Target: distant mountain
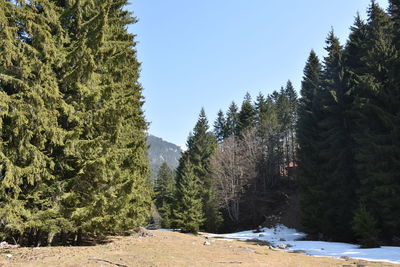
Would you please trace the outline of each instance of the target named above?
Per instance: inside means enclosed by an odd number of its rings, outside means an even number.
[[[147,139],[147,144],[149,145],[148,154],[148,158],[149,158],[152,175],[153,179],[157,175],[159,168],[164,161],[168,164],[171,169],[176,169],[179,163],[179,160],[181,156],[182,150],[180,147],[172,143],[165,141],[157,136],[149,135]]]

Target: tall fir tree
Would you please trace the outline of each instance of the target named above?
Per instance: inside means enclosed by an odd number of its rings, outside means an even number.
[[[64,77],[60,85],[68,102],[73,108],[73,112],[65,115],[63,123],[70,133],[67,140],[67,145],[62,156],[66,159],[59,168],[61,172],[68,170],[65,182],[65,214],[74,221],[79,234],[83,232],[120,231],[146,222],[150,210],[151,200],[146,142],[146,134],[147,124],[144,119],[142,108],[143,102],[141,86],[138,82],[139,64],[136,58],[134,35],[127,32],[126,25],[137,22],[125,8],[126,1],[116,2],[106,0],[96,3],[88,1],[78,1],[66,3],[63,25],[71,34],[69,42],[65,49],[68,53],[61,72]]]
[[[246,93],[239,113],[238,116],[237,130],[238,134],[242,133],[242,132],[255,126],[256,120],[256,112],[253,106],[250,94]]]
[[[301,208],[303,213],[302,222],[307,232],[315,236],[322,232],[322,226],[321,215],[324,211],[320,201],[323,197],[324,193],[322,187],[323,180],[319,170],[320,160],[318,145],[319,140],[321,139],[319,125],[321,118],[321,110],[323,107],[320,100],[321,93],[322,73],[322,66],[315,52],[312,50],[305,65],[301,90],[301,97],[299,105],[299,118],[297,124],[297,141],[299,146],[298,157],[298,180],[300,185],[301,197]]]
[[[195,174],[193,165],[188,156],[181,157],[180,165],[180,169],[178,173],[176,200],[177,198],[176,206],[174,210],[174,224],[184,232],[197,233],[204,221],[203,202],[201,194],[202,189],[200,183],[200,182]]]
[[[283,156],[282,160],[280,164],[282,170],[288,167],[291,161],[290,156],[291,155],[290,150],[290,129],[292,116],[291,115],[291,106],[284,87],[281,87],[280,92],[276,92],[272,94],[275,104],[275,106],[279,122],[280,128],[280,138],[282,141],[279,148]]]
[[[239,119],[238,118],[238,112],[239,114],[238,106],[234,103],[236,102],[232,102],[229,107],[227,112],[226,113],[226,132],[227,136],[237,135],[238,133],[238,123]]]
[[[187,150],[183,155],[178,168],[178,184],[184,174],[183,172],[186,162],[190,162],[192,166],[194,174],[200,185],[200,190],[199,195],[202,201],[203,213],[205,217],[201,228],[211,232],[215,232],[221,223],[221,218],[219,210],[218,201],[216,194],[216,185],[212,175],[211,162],[211,157],[217,145],[217,142],[214,135],[209,130],[208,121],[203,107],[200,112],[198,120],[193,130],[193,132],[189,137],[187,143]],[[178,197],[177,202],[181,201]]]
[[[323,189],[331,194],[324,196],[324,232],[328,237],[343,241],[352,239],[351,222],[355,208],[354,197],[358,182],[354,168],[354,143],[352,137],[351,119],[350,112],[353,100],[344,79],[345,68],[344,67],[344,51],[333,31],[328,36],[326,49],[328,53],[324,60],[323,83],[325,95],[323,104],[325,105],[324,117],[320,124],[322,130],[321,135],[320,150],[323,161],[321,166],[324,182]]]
[[[175,203],[175,180],[173,172],[166,162],[163,162],[159,169],[156,182],[155,189],[155,203],[161,216],[162,220],[162,227],[167,228],[171,228],[172,224],[173,216],[173,210]]]
[[[281,131],[281,123],[279,119],[277,108],[272,96],[268,95],[265,101],[262,113],[261,112],[257,128],[257,135],[263,148],[263,159],[261,163],[259,172],[261,181],[260,182],[262,190],[263,192],[267,192],[268,188],[273,187],[277,182],[281,174],[281,170],[283,158]]]
[[[213,127],[214,125],[214,134],[218,142],[222,142],[227,136],[228,138],[227,129],[227,124],[225,116],[222,110],[219,110],[215,121]]]
[[[399,110],[399,89],[396,83],[396,61],[398,57],[398,52],[395,48],[393,30],[393,23],[390,17],[373,1],[368,11],[366,55],[363,60],[365,68],[361,78],[362,83],[357,92],[357,100],[354,105],[354,111],[356,122],[354,136],[357,144],[356,155],[356,161],[357,173],[360,178],[361,187],[359,191],[359,197],[369,214],[381,227],[380,239],[391,243],[400,229],[399,210],[400,204],[399,163],[400,152],[399,145],[399,122],[398,118]]]
[[[296,134],[296,130],[298,107],[298,98],[297,93],[293,85],[289,79],[284,90],[284,92],[289,104],[289,116],[288,135],[290,155],[289,158],[290,158],[289,162],[295,166],[296,162],[296,154],[297,148],[295,136]]]
[[[59,49],[63,44],[65,36],[61,28],[59,19],[60,11],[50,2],[39,3],[22,1],[20,2],[2,1],[0,19],[1,26],[0,57],[0,164],[1,181],[0,188],[0,213],[3,221],[0,230],[3,239],[13,238],[22,244],[38,244],[43,238],[51,243],[54,234],[64,231],[70,231],[72,227],[71,223],[62,216],[60,190],[52,186],[58,178],[55,172],[56,161],[54,154],[59,147],[64,145],[65,132],[58,123],[61,113],[68,109],[59,90],[57,73],[53,69],[60,65],[64,55]]]
[[[362,74],[366,71],[365,63],[365,59],[367,52],[367,44],[368,40],[367,34],[367,30],[365,22],[360,18],[359,14],[357,14],[354,24],[350,27],[351,31],[345,49],[344,54],[345,68],[346,66],[345,75],[345,79],[352,91],[352,95],[356,97],[356,89],[353,88],[357,87],[360,82],[360,78]]]
[[[256,120],[256,124],[259,125],[261,121],[262,114],[264,114],[267,110],[267,101],[262,93],[260,92],[258,95],[256,100],[255,103]]]

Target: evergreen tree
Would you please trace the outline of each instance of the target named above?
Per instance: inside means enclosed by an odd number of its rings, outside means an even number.
[[[193,131],[192,145],[188,147],[188,152],[194,167],[194,172],[200,181],[202,186],[202,190],[201,194],[203,202],[204,214],[205,214],[204,229],[210,232],[215,232],[219,226],[221,219],[219,213],[218,203],[216,199],[216,191],[215,182],[212,176],[211,162],[211,157],[216,147],[216,141],[214,135],[209,130],[208,121],[204,109],[201,109],[198,120]]]
[[[323,214],[323,209],[321,204],[324,194],[322,187],[323,180],[320,173],[319,168],[320,163],[319,150],[317,145],[320,139],[320,134],[319,123],[321,119],[321,112],[322,106],[319,100],[321,93],[322,67],[318,58],[313,49],[309,56],[305,67],[304,72],[301,90],[301,97],[299,105],[299,118],[297,124],[297,139],[299,147],[298,156],[298,179],[300,184],[301,196],[301,207],[303,212],[302,223],[307,231],[315,236],[319,233],[322,233],[322,229],[321,214]]]
[[[227,136],[237,135],[238,133],[238,125],[239,117],[238,119],[239,114],[238,113],[238,109],[237,105],[233,102],[232,102],[228,109],[228,110],[226,113],[226,132]]]
[[[356,88],[361,82],[361,76],[366,70],[365,63],[365,59],[367,51],[367,30],[365,22],[360,18],[359,14],[357,14],[354,24],[350,29],[351,29],[349,37],[344,53],[344,57],[346,69],[345,73],[348,84],[352,91],[352,95],[356,97]]]
[[[273,98],[275,103],[276,109],[277,114],[280,127],[280,137],[282,141],[279,149],[283,155],[283,159],[280,164],[282,170],[288,167],[291,161],[290,156],[291,155],[290,150],[290,143],[289,139],[290,137],[291,115],[291,106],[288,98],[285,92],[285,88],[281,87],[280,92],[273,93]]]
[[[200,181],[197,178],[194,171],[193,165],[188,157],[182,157],[180,165],[180,170],[177,182],[177,192],[176,196],[177,200],[176,205],[174,212],[175,222],[176,226],[184,232],[198,233],[200,227],[204,221],[204,216],[202,202]]]
[[[155,189],[156,198],[155,199],[155,203],[162,218],[162,227],[167,228],[171,228],[172,220],[173,210],[175,191],[175,181],[173,172],[165,161],[159,168],[159,171],[157,177]]]
[[[400,1],[398,0],[389,0],[389,13],[391,17],[393,25],[394,35],[395,33],[394,39],[397,49],[399,49],[400,45]]]
[[[354,106],[354,111],[356,122],[354,136],[357,144],[356,155],[356,161],[357,173],[360,178],[361,187],[359,191],[360,199],[368,209],[370,216],[381,226],[380,239],[391,242],[400,229],[399,211],[400,207],[399,161],[400,155],[399,142],[399,122],[398,118],[400,101],[398,84],[396,84],[396,61],[399,56],[394,44],[393,24],[390,18],[374,1],[368,10],[367,37],[367,53],[363,60],[365,68],[361,79],[362,83],[357,92],[357,100]]]
[[[245,97],[242,104],[241,109],[238,115],[237,131],[238,133],[239,134],[246,130],[255,126],[255,119],[256,113],[254,108],[252,104],[251,97],[249,93],[246,93]]]
[[[362,205],[356,210],[353,223],[353,229],[354,233],[360,238],[358,240],[362,246],[362,247],[367,248],[372,248],[379,247],[378,240],[378,233],[377,228],[376,221],[373,216],[369,213],[364,205]]]
[[[264,109],[260,116],[260,121],[257,126],[257,136],[260,140],[260,143],[263,148],[263,162],[261,162],[259,171],[261,182],[260,191],[267,192],[267,189],[275,185],[280,177],[283,158],[281,135],[281,123],[280,123],[276,104],[271,96],[267,96],[264,107]]]
[[[64,144],[65,131],[59,126],[58,121],[64,109],[68,109],[63,100],[57,82],[58,77],[53,67],[58,66],[64,55],[58,48],[62,46],[65,36],[61,30],[59,19],[60,15],[59,11],[52,3],[46,2],[41,3],[1,1],[0,24],[0,128],[0,215],[2,219],[0,230],[3,239],[9,239],[13,238],[22,244],[38,244],[43,238],[51,243],[54,235],[64,230],[71,231],[71,223],[62,217],[60,191],[52,186],[57,178],[55,171],[56,160],[54,156],[54,151]]]
[[[124,8],[126,1],[113,2],[106,0],[100,2],[80,1],[66,3],[63,26],[70,34],[69,44],[64,48],[68,53],[66,60],[62,67],[61,72],[64,77],[60,85],[68,104],[73,108],[74,112],[65,114],[62,124],[70,133],[67,139],[67,144],[61,156],[68,160],[60,161],[59,171],[68,173],[64,176],[65,194],[64,199],[65,215],[74,222],[78,235],[85,232],[89,233],[101,231],[121,231],[146,222],[150,210],[151,200],[147,155],[146,136],[147,123],[145,122],[142,109],[143,101],[138,77],[139,65],[136,58],[134,35],[127,33],[126,26],[137,21]]]
[[[256,120],[256,124],[260,124],[262,115],[263,114],[267,111],[267,102],[263,94],[262,95],[261,91],[257,97],[255,104]]]
[[[305,217],[303,221],[309,231],[320,232],[329,237],[339,240],[351,240],[356,236],[364,246],[376,246],[379,240],[394,242],[396,234],[399,230],[399,197],[398,160],[400,154],[398,120],[399,109],[398,56],[396,49],[396,31],[393,26],[396,22],[396,11],[399,4],[395,1],[391,1],[390,10],[391,18],[373,1],[368,11],[368,23],[366,24],[357,16],[344,52],[333,33],[329,35],[322,86],[313,88],[321,88],[314,96],[309,89],[313,83],[303,81],[302,96],[299,113],[298,138],[300,147],[299,156],[299,169],[302,192],[302,205]],[[311,98],[317,106],[315,112],[311,108]],[[358,201],[363,204],[359,207],[354,205]],[[327,196],[324,192],[331,192]]]
[[[295,164],[296,160],[296,155],[297,147],[295,137],[295,132],[297,120],[298,98],[297,93],[294,88],[290,80],[289,79],[286,86],[284,92],[289,104],[289,114],[288,137],[290,149],[290,162],[294,164]]]
[[[227,123],[224,114],[222,110],[219,110],[217,117],[217,118],[214,123],[214,134],[218,142],[222,142],[227,136],[228,138],[227,131]]]
[[[181,179],[181,176],[184,175],[183,171],[185,162],[189,161],[193,169],[193,173],[200,184],[199,191],[200,189],[199,195],[202,201],[203,213],[205,217],[204,222],[201,227],[210,232],[215,232],[221,222],[221,217],[219,211],[218,201],[216,195],[216,185],[212,175],[211,161],[211,157],[217,145],[215,137],[209,130],[208,121],[204,109],[202,108],[197,122],[193,130],[193,132],[189,137],[187,143],[187,150],[183,155],[178,168],[178,184]],[[178,195],[177,202],[181,201]]]
[[[353,197],[358,184],[354,168],[354,143],[352,138],[350,109],[351,109],[353,99],[349,92],[344,79],[344,51],[333,31],[328,36],[326,49],[328,54],[324,61],[323,84],[325,92],[324,99],[325,110],[323,119],[320,124],[322,129],[320,147],[321,157],[323,161],[320,166],[323,172],[324,183],[323,188],[325,192],[331,192],[324,197],[325,212],[324,213],[324,232],[327,236],[335,238],[343,241],[352,239],[351,223],[355,206]]]

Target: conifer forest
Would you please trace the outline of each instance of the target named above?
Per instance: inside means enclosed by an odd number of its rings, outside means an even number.
[[[243,101],[221,108],[214,122],[209,121],[202,107],[175,171],[164,162],[152,182],[147,154],[148,123],[143,110],[144,99],[139,81],[140,65],[137,56],[135,35],[127,32],[127,26],[138,21],[126,8],[127,0],[0,0],[0,239],[26,246],[80,244],[83,239],[103,235],[124,235],[136,227],[156,224],[153,213],[159,213],[162,221],[158,227],[179,229],[187,233],[208,232],[217,233],[248,229],[277,222],[273,219],[284,215],[289,196],[298,196],[298,203],[293,207],[300,216],[299,227],[313,239],[359,243],[365,247],[378,247],[382,245],[400,245],[400,0],[390,0],[389,9],[384,11],[374,0],[369,4],[367,20],[356,17],[346,43],[341,43],[333,30],[326,35],[326,56],[321,58],[313,50],[305,63],[301,88],[295,88],[290,80],[272,93],[253,96],[244,93]]]

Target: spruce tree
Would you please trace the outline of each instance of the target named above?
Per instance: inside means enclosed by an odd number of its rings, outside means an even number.
[[[294,165],[296,162],[296,155],[297,147],[295,139],[295,132],[297,120],[298,98],[297,93],[294,88],[290,80],[289,79],[286,86],[284,92],[289,104],[289,110],[288,135],[290,155],[290,162]]]
[[[56,160],[54,155],[58,148],[64,145],[64,137],[66,133],[58,124],[58,120],[66,106],[62,98],[57,81],[58,76],[53,68],[58,67],[64,55],[58,48],[63,45],[64,37],[59,20],[60,14],[58,9],[50,2],[37,3],[33,2],[18,3],[9,1],[1,1],[0,16],[0,120],[0,176],[2,177],[0,187],[0,214],[3,222],[0,231],[3,239],[13,238],[22,244],[39,244],[42,240],[51,242],[55,234],[64,230],[71,231],[71,224],[61,215],[61,191],[53,185],[57,179],[55,171]]]
[[[180,161],[177,183],[176,200],[176,205],[174,211],[174,224],[184,232],[188,232],[197,233],[204,222],[205,218],[203,208],[202,189],[201,184],[194,171],[194,167],[187,154],[184,154]]]
[[[215,232],[221,223],[221,218],[219,210],[218,200],[216,194],[216,185],[212,175],[211,161],[211,157],[217,145],[217,142],[214,135],[209,130],[208,121],[203,107],[200,112],[198,120],[193,130],[193,133],[190,134],[187,143],[187,151],[183,154],[178,167],[177,180],[178,184],[182,177],[184,168],[187,161],[190,162],[194,174],[197,180],[200,184],[199,191],[200,189],[199,195],[202,201],[203,213],[205,217],[201,228],[211,232]],[[178,195],[177,202],[181,201]]]
[[[357,97],[357,91],[356,87],[360,84],[362,79],[361,77],[366,70],[365,63],[365,58],[367,54],[367,44],[368,40],[367,34],[367,30],[365,22],[360,18],[359,14],[356,15],[355,21],[352,27],[350,28],[351,30],[348,41],[345,48],[344,55],[345,65],[346,69],[345,74],[345,79],[352,91],[352,96]]]
[[[396,61],[398,54],[394,44],[393,23],[390,18],[374,1],[368,10],[367,33],[367,53],[363,60],[365,69],[361,79],[362,84],[357,92],[357,100],[354,105],[354,111],[356,122],[354,136],[357,144],[356,155],[356,161],[357,173],[360,178],[361,187],[358,192],[360,199],[372,218],[381,226],[380,239],[391,243],[400,229],[399,211],[400,207],[399,160],[400,151],[398,142],[399,138],[399,89],[396,83]]]
[[[238,116],[237,130],[238,134],[242,133],[242,132],[255,126],[255,119],[256,113],[254,108],[252,104],[251,97],[249,93],[246,93],[244,100],[243,100],[241,108],[239,113]]]
[[[171,228],[172,225],[173,207],[175,204],[175,181],[174,174],[166,162],[163,162],[158,171],[155,189],[155,203],[162,218],[162,227],[167,228]]]
[[[378,238],[378,233],[376,221],[373,216],[369,213],[364,205],[360,205],[360,206],[356,211],[354,215],[353,226],[352,228],[355,234],[358,238],[358,240],[362,247],[367,248],[372,248],[379,247]]]
[[[227,124],[225,116],[222,110],[219,110],[215,121],[213,127],[214,125],[214,134],[218,142],[222,142],[227,136],[228,138],[227,129]]]
[[[209,130],[208,121],[204,109],[201,109],[198,120],[193,130],[192,144],[188,147],[188,151],[192,163],[193,163],[195,175],[198,177],[202,185],[202,196],[204,212],[205,216],[204,227],[206,231],[215,232],[219,226],[221,219],[219,213],[218,202],[216,198],[216,191],[215,182],[212,176],[211,161],[211,157],[216,147],[216,141],[214,135]]]
[[[288,98],[285,92],[285,88],[281,86],[280,92],[273,93],[273,97],[275,104],[280,127],[280,137],[282,141],[280,145],[279,149],[283,155],[283,159],[280,164],[282,169],[286,169],[291,161],[290,156],[291,156],[290,149],[290,131],[292,115],[291,112],[291,106]]]
[[[234,103],[236,102],[232,102],[229,107],[227,112],[226,113],[226,132],[227,136],[237,135],[238,133],[238,110],[238,106]]]
[[[261,145],[263,148],[263,161],[261,162],[259,172],[261,181],[260,182],[262,189],[259,191],[267,192],[267,189],[274,186],[277,182],[281,174],[281,170],[283,158],[281,131],[281,125],[278,114],[277,106],[272,97],[268,95],[265,101],[263,111],[260,115],[260,120],[257,126],[257,136]]]
[[[266,112],[267,106],[267,102],[263,94],[260,91],[259,96],[258,94],[254,107],[255,105],[256,119],[256,124],[260,124],[262,115],[263,114]]]
[[[65,214],[74,222],[78,235],[84,232],[89,233],[101,231],[123,231],[131,227],[145,223],[150,212],[151,198],[148,176],[149,172],[147,159],[146,134],[147,124],[144,119],[142,108],[143,102],[140,85],[137,80],[139,75],[139,64],[136,58],[134,35],[127,33],[126,26],[136,21],[124,8],[126,1],[115,2],[104,0],[95,4],[89,1],[68,2],[63,19],[63,25],[70,34],[69,44],[64,48],[68,53],[61,72],[64,77],[61,83],[61,87],[67,102],[75,111],[64,115],[63,126],[70,131],[67,140],[67,144],[61,156],[68,160],[60,161],[59,171],[68,173],[64,176],[65,182],[65,194],[64,198]]]
[[[319,100],[322,80],[322,67],[318,58],[312,49],[305,66],[301,90],[301,97],[299,105],[299,118],[297,124],[297,141],[299,146],[298,157],[298,178],[300,186],[301,196],[301,208],[303,213],[302,222],[307,232],[315,236],[319,233],[322,233],[322,226],[321,215],[324,211],[321,204],[321,200],[324,194],[322,187],[323,180],[319,169],[320,161],[318,143],[321,138],[319,126],[322,106]]]
[[[351,120],[350,111],[353,99],[344,80],[344,53],[338,39],[332,32],[328,36],[326,49],[329,55],[324,59],[323,84],[325,93],[323,102],[325,106],[324,117],[320,124],[322,130],[321,135],[320,150],[323,161],[321,164],[322,174],[324,181],[323,190],[331,194],[324,196],[324,232],[330,237],[345,241],[353,238],[351,227],[352,216],[355,209],[354,199],[355,191],[358,184],[354,168],[354,157],[353,153],[354,147],[352,136]]]

